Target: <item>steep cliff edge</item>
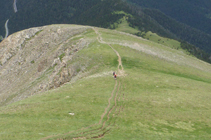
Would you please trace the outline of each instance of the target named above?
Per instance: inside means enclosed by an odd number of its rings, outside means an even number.
[[[46,90],[58,87],[66,82],[71,81],[69,80],[80,71],[76,70],[79,69],[80,65],[68,65],[68,63],[74,56],[78,51],[89,44],[90,40],[84,39],[82,34],[86,32],[90,29],[90,27],[78,26],[55,25],[53,26],[47,26],[28,29],[11,35],[0,44],[0,105],[4,105],[27,97]]]

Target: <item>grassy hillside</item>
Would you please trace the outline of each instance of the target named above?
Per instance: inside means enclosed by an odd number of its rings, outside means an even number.
[[[152,33],[151,31],[145,32],[140,32],[140,30],[135,28],[130,27],[128,22],[126,21],[128,20],[122,19],[121,23],[117,25],[119,26],[115,29],[115,30],[128,33],[133,34],[135,34],[144,38],[150,41],[155,42],[159,44],[161,44],[165,46],[167,46],[174,49],[181,49],[180,42],[176,40],[168,38],[162,37],[156,34],[157,33]]]
[[[119,24],[118,25],[116,29],[115,30],[128,33],[133,34],[135,34],[139,32],[139,29],[134,28],[130,27],[128,21],[127,20],[123,18],[121,23]]]
[[[126,33],[98,28],[88,28],[86,32],[82,34],[83,39],[90,41],[89,45],[78,51],[68,63],[69,66],[79,64],[86,65],[85,69],[73,77],[71,81],[56,89],[51,90],[8,105],[0,107],[0,139],[60,139],[83,139],[88,138],[92,139],[99,138],[107,140],[138,139],[179,139],[194,139],[198,140],[211,138],[211,110],[210,98],[211,84],[211,65],[195,58],[187,55],[180,50],[172,49],[163,45],[140,38]],[[117,71],[117,81],[112,76],[112,71]]]

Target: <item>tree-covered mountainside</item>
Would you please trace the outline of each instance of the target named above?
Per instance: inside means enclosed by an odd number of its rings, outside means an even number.
[[[22,0],[24,1],[18,1],[17,6],[19,11],[15,14],[10,14],[10,19],[9,26],[10,34],[18,31],[32,27],[58,23],[75,24],[93,25],[97,26],[108,27],[110,22],[112,22],[112,20],[116,21],[117,20],[119,15],[113,15],[112,12],[118,5],[116,5],[122,1],[120,0],[109,0],[105,1],[95,0],[64,0],[60,1],[44,0],[46,1],[40,0],[30,0],[26,1]],[[1,23],[1,27],[0,34],[4,34],[5,31],[4,26],[5,20]],[[10,2],[11,6],[12,8],[12,2],[11,4]],[[10,11],[12,10],[14,9],[10,9]]]
[[[157,9],[161,11],[167,15],[175,19],[180,22],[184,23],[192,27],[196,28],[205,32],[209,34],[211,34],[211,1],[209,0],[127,0],[129,1],[139,5],[143,7]]]
[[[164,28],[164,29],[169,31],[175,35],[181,40],[184,40],[196,46],[209,52],[211,52],[210,43],[211,45],[211,35],[197,29],[193,28],[189,26],[179,22],[167,16],[161,12],[157,10],[149,9],[143,9],[142,11],[153,19]],[[139,22],[136,18],[136,20],[130,22],[132,22],[141,28],[142,26],[138,25]],[[162,36],[170,37],[169,36],[158,31],[159,32],[156,32]]]
[[[0,23],[5,22],[7,18],[8,19],[14,12],[13,11],[13,1],[9,0],[1,0],[0,3],[0,14],[1,12],[0,17]]]
[[[73,24],[90,25],[100,27],[115,29],[123,21],[122,19],[126,20],[130,26],[139,30],[139,32],[135,35],[140,35],[149,31],[156,33],[161,36],[177,40],[182,42],[184,41],[191,46],[194,45],[193,50],[201,50],[196,54],[201,54],[196,56],[192,51],[187,51],[201,59],[210,62],[211,45],[211,36],[209,33],[209,2],[205,5],[201,4],[201,7],[204,7],[204,11],[200,13],[204,15],[204,19],[200,18],[200,22],[204,22],[203,28],[207,28],[206,32],[202,29],[184,22],[170,15],[165,13],[168,9],[164,11],[160,10],[159,6],[162,10],[162,6],[164,7],[175,8],[181,7],[182,3],[179,0],[177,4],[170,1],[158,0],[155,2],[152,0],[147,1],[143,0],[136,1],[136,0],[125,1],[121,0],[108,0],[104,1],[100,0],[63,0],[59,1],[45,0],[28,0],[16,1],[17,11],[19,12],[15,12],[14,7],[14,1],[12,0],[8,1],[4,0],[0,3],[0,12],[4,14],[0,18],[0,35],[4,36],[6,34],[4,25],[7,19],[9,19],[8,26],[9,34],[32,27],[35,27],[52,24]],[[197,8],[198,1],[191,2],[186,0],[183,5],[189,14],[193,12],[199,15],[200,11],[199,4]],[[197,16],[193,13],[191,17],[192,20],[197,20]],[[183,10],[183,9],[174,16],[179,16]],[[202,24],[196,23],[198,25]]]

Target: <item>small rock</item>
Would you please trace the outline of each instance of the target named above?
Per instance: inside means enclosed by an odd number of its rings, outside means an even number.
[[[68,114],[73,116],[74,114],[75,113],[70,113]]]

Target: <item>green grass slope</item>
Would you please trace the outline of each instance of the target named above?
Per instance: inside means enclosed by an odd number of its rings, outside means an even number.
[[[128,33],[135,34],[139,32],[139,30],[131,27],[130,28],[129,24],[126,19],[122,19],[122,24],[121,22],[115,30]]]
[[[132,34],[140,36],[146,39],[157,43],[162,44],[169,47],[176,49],[177,49],[181,48],[180,43],[179,41],[173,39],[162,37],[156,34],[157,33],[153,33],[150,31],[146,32],[142,32],[136,27],[137,28],[130,27],[128,21],[127,22],[126,18],[122,18],[121,21],[121,22],[115,30],[123,32]]]
[[[85,71],[78,74],[75,79],[58,88],[0,108],[0,139],[10,140],[15,139],[90,139],[100,138],[104,140],[141,139],[160,139],[164,140],[171,139],[192,139],[199,140],[211,138],[211,106],[210,102],[211,80],[211,65],[183,53],[182,51],[173,49],[135,36],[120,32],[97,28],[93,28],[93,30],[88,32],[83,38],[94,40],[86,47],[79,51],[69,64],[80,63],[89,64]],[[113,79],[112,74],[113,70],[117,72],[117,80]]]

